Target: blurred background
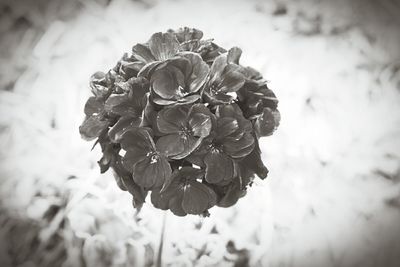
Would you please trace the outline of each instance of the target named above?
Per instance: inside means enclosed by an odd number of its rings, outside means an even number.
[[[0,0],[0,266],[156,266],[164,217],[166,221],[162,258],[163,266],[264,266],[295,267],[400,266],[400,3],[396,0],[337,0],[269,0],[208,0],[202,1],[174,0]],[[191,216],[182,218],[154,209],[150,203],[145,204],[139,213],[133,210],[129,193],[120,191],[110,173],[101,174],[96,162],[100,157],[99,147],[90,152],[92,144],[80,139],[78,128],[84,117],[83,106],[90,93],[88,82],[90,75],[97,71],[108,71],[135,43],[147,41],[152,33],[182,26],[194,27],[203,31],[206,38],[214,38],[216,43],[226,48],[239,45],[243,51],[241,63],[259,69],[280,100],[281,124],[273,136],[261,139],[262,158],[270,172],[266,181],[257,180],[236,206],[226,209],[213,207],[210,218]]]

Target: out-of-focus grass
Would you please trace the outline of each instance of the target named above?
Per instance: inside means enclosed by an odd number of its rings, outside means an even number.
[[[255,183],[246,196],[234,207],[227,209],[212,209],[210,219],[194,217],[178,218],[168,214],[162,263],[173,266],[226,266],[249,260],[251,266],[390,266],[399,261],[399,214],[394,201],[399,196],[400,188],[398,181],[385,178],[382,173],[394,176],[399,167],[400,150],[399,65],[395,51],[397,34],[385,16],[365,15],[375,9],[359,5],[357,1],[332,3],[325,1],[279,1],[272,3],[264,1],[151,1],[116,0],[112,1],[41,2],[26,6],[26,1],[8,2],[11,9],[3,19],[13,25],[27,25],[16,31],[12,26],[2,28],[6,38],[1,38],[1,56],[9,63],[1,67],[0,117],[1,133],[0,191],[3,221],[15,219],[35,222],[31,233],[44,245],[55,237],[62,241],[67,266],[152,266],[155,262],[162,222],[162,213],[146,204],[138,215],[132,208],[128,194],[120,191],[109,174],[100,175],[96,162],[100,156],[98,150],[90,151],[91,145],[80,139],[77,129],[83,118],[83,104],[89,95],[88,78],[95,71],[109,69],[134,43],[146,41],[152,33],[186,25],[202,29],[207,37],[214,37],[216,42],[227,47],[238,46],[243,48],[243,64],[253,66],[262,72],[281,102],[282,123],[275,135],[262,140],[263,159],[270,170],[269,179]],[[43,250],[50,255],[60,247],[51,244]],[[20,240],[18,236],[8,234],[3,240]],[[368,26],[364,16],[370,16],[375,22]],[[30,247],[25,245],[22,250],[28,256]]]

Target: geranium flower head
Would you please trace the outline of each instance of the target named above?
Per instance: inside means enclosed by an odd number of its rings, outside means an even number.
[[[262,179],[266,178],[269,171],[263,163],[258,138],[272,134],[279,124],[280,116],[276,95],[268,87],[261,73],[250,67],[242,66],[239,62],[242,52],[241,48],[233,47],[229,51],[215,43],[213,39],[205,39],[201,30],[185,27],[177,30],[153,34],[147,42],[134,45],[131,54],[125,53],[115,66],[106,72],[97,72],[91,78],[90,85],[93,95],[88,100],[84,108],[85,118],[79,130],[84,139],[93,140],[100,145],[102,156],[98,163],[102,173],[112,168],[118,186],[133,195],[133,206],[140,209],[150,191],[152,204],[157,208],[170,211],[176,215],[183,216],[190,214],[208,216],[212,206],[227,207],[234,205],[247,191],[257,176]]]

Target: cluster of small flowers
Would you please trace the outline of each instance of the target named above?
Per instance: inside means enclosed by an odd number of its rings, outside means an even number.
[[[268,171],[262,162],[258,139],[262,136],[271,135],[278,125],[280,120],[276,97],[260,74],[252,68],[240,65],[239,61],[242,51],[236,47],[226,50],[209,39],[205,40],[200,30],[185,27],[178,30],[153,34],[147,43],[137,44],[133,47],[131,55],[125,54],[115,67],[106,73],[98,72],[92,76],[90,84],[94,96],[89,98],[84,109],[86,117],[79,129],[82,137],[87,140],[94,140],[102,147],[103,157],[98,161],[102,173],[111,168],[120,188],[133,194],[133,207],[140,208],[144,202],[147,194],[151,191],[151,201],[156,208],[168,210],[179,216],[190,214],[208,215],[208,209],[214,206],[227,207],[234,205],[240,197],[244,196],[248,187],[256,175],[262,179],[266,178]]]

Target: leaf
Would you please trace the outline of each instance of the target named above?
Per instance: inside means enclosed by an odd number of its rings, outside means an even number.
[[[102,120],[102,116],[98,114],[97,114],[85,118],[84,122],[82,124],[79,128],[79,132],[80,132],[82,138],[89,141],[93,140],[98,137],[99,137],[102,132],[108,127],[109,123],[108,121],[104,120]]]
[[[152,54],[156,59],[161,61],[166,60],[174,56],[179,50],[179,43],[175,36],[173,34],[169,33],[163,33],[159,32],[152,35],[149,41],[149,48]]]
[[[207,210],[211,206],[215,205],[216,199],[216,194],[212,189],[207,186],[196,181],[191,181],[184,187],[184,191],[182,203],[182,207],[185,212],[189,214],[193,214],[197,215],[201,214]]]
[[[206,181],[212,184],[216,184],[233,179],[233,162],[228,156],[221,152],[217,150],[211,151],[205,155],[204,162],[206,166],[206,172],[205,177]]]

